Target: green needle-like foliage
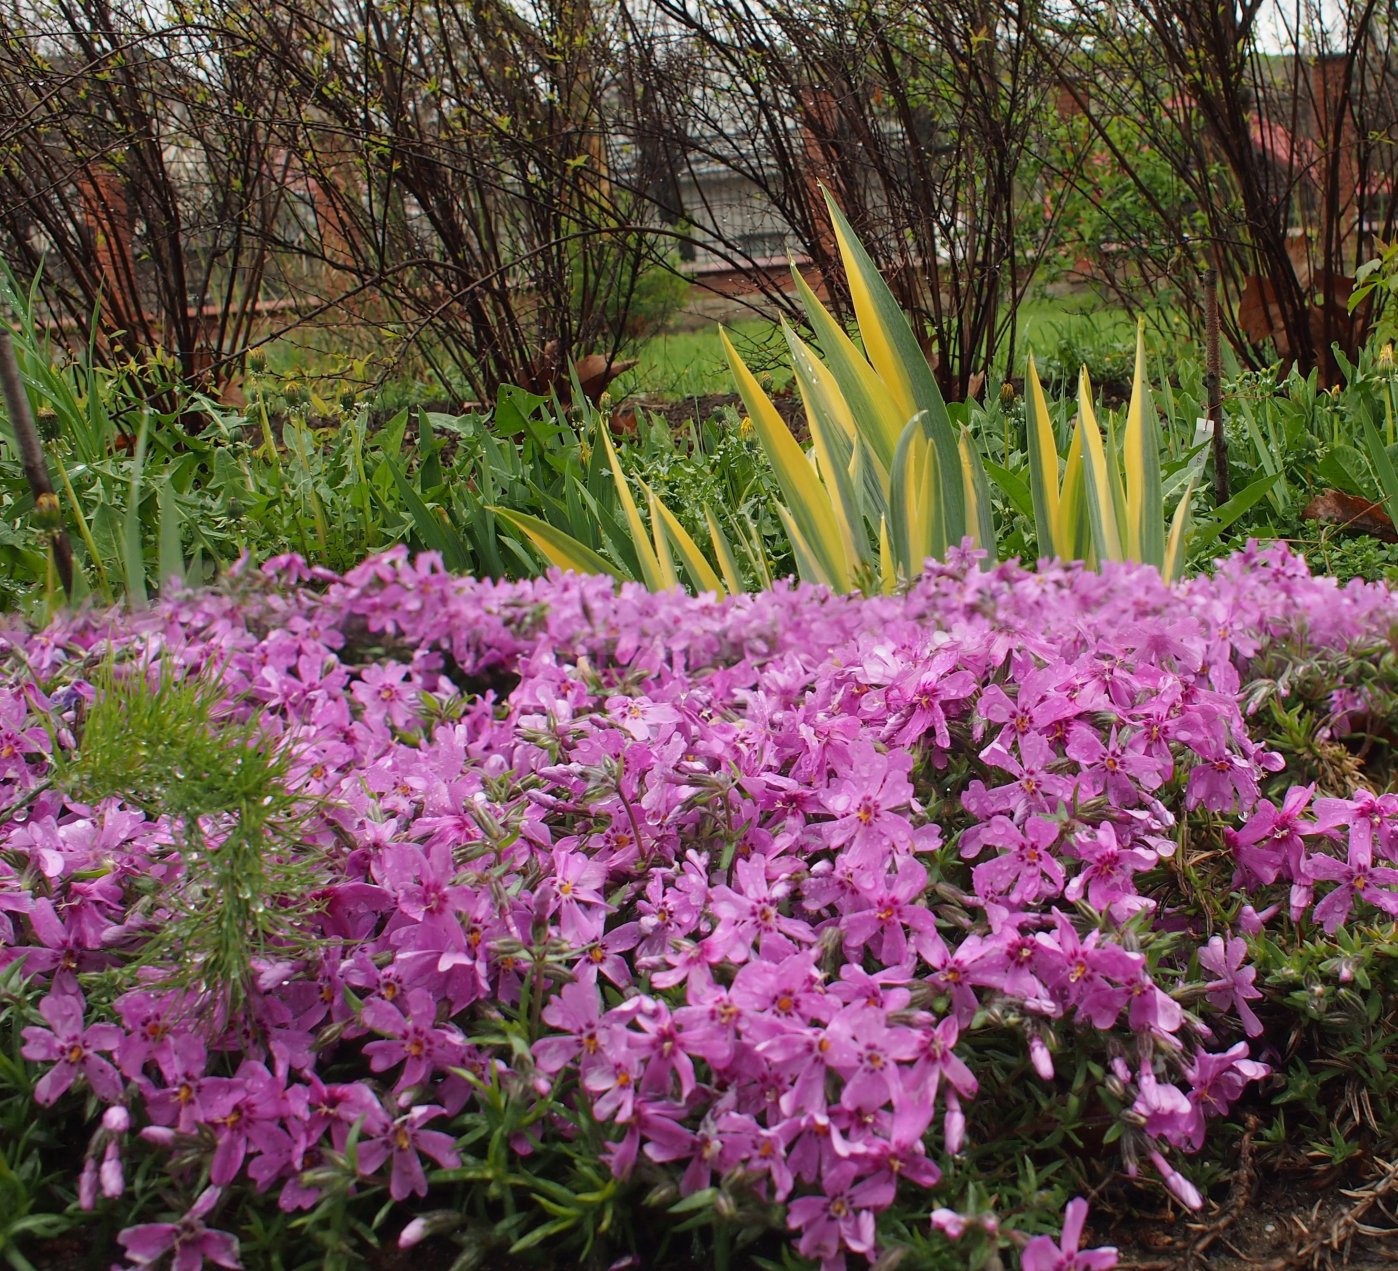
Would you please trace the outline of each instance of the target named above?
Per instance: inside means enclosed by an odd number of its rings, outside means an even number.
[[[194,990],[217,1024],[236,1016],[251,984],[257,958],[305,950],[299,922],[308,888],[305,848],[297,836],[306,803],[290,789],[291,748],[263,731],[257,710],[230,720],[216,673],[191,674],[162,662],[159,666],[109,663],[96,678],[97,697],[78,727],[75,750],[56,748],[55,779],[74,798],[93,803],[118,797],[170,822],[174,860],[166,882],[152,883],[144,904],[146,914],[158,927],[141,958],[150,965],[170,967],[175,981]]]

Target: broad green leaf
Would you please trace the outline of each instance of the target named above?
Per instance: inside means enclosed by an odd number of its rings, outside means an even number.
[[[533,516],[493,505],[488,510],[527,536],[549,563],[565,570],[581,573],[610,575],[619,578],[617,570],[601,556],[564,532]]]
[[[1190,535],[1188,546],[1192,552],[1213,541],[1245,512],[1267,495],[1282,474],[1276,472],[1265,475],[1251,483],[1215,510],[1214,514],[1206,521],[1198,523]],[[1192,479],[1188,488],[1192,491],[1194,483]]]
[[[986,459],[982,459],[983,465],[989,476],[1007,497],[1015,510],[1028,519],[1037,523],[1029,483],[1020,473]],[[1051,548],[1045,544],[1040,544],[1040,554],[1047,556],[1051,554]]]
[[[423,500],[404,475],[396,461],[385,457],[392,480],[411,517],[417,535],[427,549],[438,552],[449,570],[456,573],[467,573],[472,567],[473,561],[470,549],[452,527],[441,520]]]
[[[1398,475],[1378,430],[1366,413],[1361,412],[1361,421],[1366,448],[1382,491],[1385,508],[1391,520],[1398,524]]]

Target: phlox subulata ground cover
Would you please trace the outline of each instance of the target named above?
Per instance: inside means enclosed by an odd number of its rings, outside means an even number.
[[[1276,546],[1231,556],[1212,575],[1167,588],[1151,569],[993,566],[961,552],[894,597],[841,597],[804,585],[719,601],[570,575],[502,584],[449,577],[434,558],[389,553],[339,578],[287,557],[138,615],[81,615],[0,636],[0,971],[34,1117],[61,1119],[80,1152],[65,1183],[128,1265],[255,1265],[270,1222],[302,1234],[308,1264],[350,1254],[364,1232],[556,1259],[643,1254],[659,1239],[792,1252],[831,1268],[903,1248],[916,1265],[965,1265],[968,1249],[1016,1251],[1026,1268],[1111,1266],[1111,1250],[1085,1248],[1083,1191],[1125,1176],[1200,1206],[1194,1158],[1240,1100],[1257,1106],[1278,1083],[1301,1003],[1368,978],[1349,932],[1398,911],[1398,796],[1363,788],[1361,764],[1344,745],[1391,691],[1394,598],[1379,585],[1338,586]],[[136,713],[179,684],[198,685],[200,759],[153,789],[85,785],[103,698],[125,685]],[[135,773],[148,738],[135,732],[113,770]],[[244,780],[210,775],[227,760]]]

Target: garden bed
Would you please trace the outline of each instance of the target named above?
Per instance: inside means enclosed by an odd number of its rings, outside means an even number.
[[[396,1243],[424,1265],[733,1265],[797,1255],[832,1267],[901,1250],[905,1266],[967,1266],[999,1256],[1043,1268],[1073,1196],[1093,1196],[1095,1233],[1146,1205],[1176,1215],[1237,1194],[1241,1141],[1261,1178],[1301,1159],[1347,1183],[1391,1149],[1398,1121],[1384,1060],[1396,1004],[1398,807],[1391,785],[1397,606],[1387,588],[1319,579],[1276,546],[1229,557],[1212,576],[1167,589],[1150,569],[992,566],[962,554],[895,597],[841,598],[805,585],[718,602],[568,575],[505,585],[449,577],[433,559],[390,552],[340,578],[287,557],[136,616],[82,615],[5,636],[0,694],[0,968],[4,1039],[0,1245],[39,1265],[76,1233],[100,1265],[182,1254],[256,1266],[392,1266]],[[1122,1230],[1123,1252],[1148,1261],[1149,1223]]]

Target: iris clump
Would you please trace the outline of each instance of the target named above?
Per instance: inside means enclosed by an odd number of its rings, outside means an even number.
[[[315,1240],[348,1240],[356,1200],[386,1194],[402,1240],[479,1238],[485,1224],[517,1252],[626,1248],[655,1206],[725,1242],[779,1242],[830,1269],[905,1245],[929,1264],[959,1265],[961,1239],[1021,1252],[1025,1268],[1112,1265],[1112,1250],[1083,1248],[1084,1189],[1136,1177],[1192,1208],[1203,1201],[1189,1161],[1238,1102],[1264,1100],[1295,1013],[1292,988],[1257,973],[1287,940],[1320,941],[1398,910],[1398,796],[1317,788],[1303,755],[1292,775],[1258,721],[1290,692],[1278,656],[1370,668],[1338,692],[1321,728],[1333,749],[1391,681],[1395,600],[1385,588],[1313,578],[1283,547],[1234,555],[1211,576],[1169,588],[1146,566],[986,568],[973,552],[929,568],[902,596],[842,598],[808,585],[716,601],[571,575],[507,584],[451,578],[434,557],[388,553],[339,578],[288,558],[137,616],[74,616],[40,633],[11,629],[0,644],[0,955],[38,1110],[92,1127],[87,1157],[71,1169],[81,1208],[116,1207],[128,1263],[238,1266],[236,1227],[252,1209],[317,1217]],[[176,781],[111,750],[113,665],[149,684],[199,683],[155,752]],[[132,780],[95,786],[94,747]],[[1061,1122],[1027,1147],[1021,1131],[1036,1110]],[[134,1160],[160,1162],[161,1186],[132,1184]],[[1010,1187],[1024,1157],[1052,1186]],[[219,889],[240,919],[220,925]]]

